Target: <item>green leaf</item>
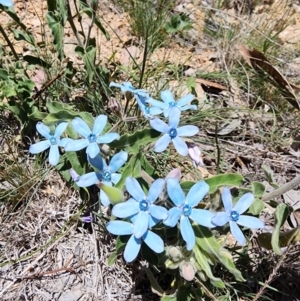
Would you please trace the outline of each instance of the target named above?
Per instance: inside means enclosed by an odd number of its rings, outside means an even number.
[[[274,183],[274,178],[273,176],[274,174],[270,167],[265,165],[262,165],[262,168],[264,172],[268,182],[271,184]]]
[[[259,198],[263,196],[264,193],[266,188],[265,187],[262,183],[255,181],[251,183],[252,189],[252,191],[255,197]]]
[[[177,298],[177,294],[172,294],[174,295],[166,295],[162,296],[161,301],[179,301]]]
[[[163,296],[164,292],[164,291],[158,283],[156,279],[149,268],[145,267],[141,267],[143,268],[141,269],[145,271],[147,275],[149,280],[150,280],[152,292],[160,296]]]
[[[271,243],[273,249],[276,254],[281,255],[282,253],[280,249],[279,238],[280,233],[280,229],[286,220],[288,216],[289,212],[288,207],[284,204],[283,203],[278,206],[277,206],[274,216],[275,214],[275,226],[272,235]]]
[[[108,261],[108,265],[109,267],[115,264],[116,260],[118,255],[116,251],[115,252],[111,252],[113,253],[109,256]]]
[[[88,78],[88,82],[91,83],[93,79],[95,71],[95,61],[96,51],[96,47],[92,46],[88,46],[85,50],[83,47],[79,46],[78,45],[75,49],[75,51],[78,55],[82,57],[84,61],[86,72],[87,70]]]
[[[219,174],[221,175],[217,175],[205,180],[205,181],[209,186],[210,188],[209,193],[211,194],[216,192],[218,188],[225,186],[239,186],[241,185],[243,181],[243,177],[241,175],[237,174]]]
[[[287,232],[281,232],[279,235],[279,245],[281,248],[289,246],[291,243],[295,243],[300,241],[300,226],[297,227]],[[258,240],[260,245],[264,248],[270,250],[272,249],[272,242],[271,244],[272,237],[272,233],[262,233],[258,235]]]
[[[214,277],[213,273],[212,275],[211,267],[209,263],[210,258],[208,258],[203,250],[201,251],[199,247],[196,245],[193,250],[195,255],[195,258],[197,262],[200,267],[205,273],[208,278],[213,281],[213,285],[219,288],[225,288],[225,285],[221,279],[219,278]]]
[[[111,187],[106,185],[102,183],[100,183],[96,185],[99,187],[106,193],[111,204],[115,205],[116,204],[123,202],[124,198],[124,196],[123,192],[119,189],[115,187]]]
[[[17,41],[25,41],[30,44],[34,46],[35,45],[35,41],[32,35],[31,34],[24,31],[22,31],[18,29],[12,29],[14,33],[14,36]]]
[[[153,178],[157,178],[156,170],[154,169],[147,159],[142,153],[140,156],[140,163],[142,168],[149,176]]]
[[[181,182],[180,185],[183,190],[186,191],[190,190],[191,188],[195,183],[196,182],[190,181],[184,181],[186,182]]]
[[[240,271],[236,269],[232,260],[219,244],[216,239],[208,228],[196,225],[192,225],[195,232],[196,238],[196,243],[200,249],[204,250],[209,256],[210,254],[222,264],[226,267],[229,272],[232,273],[237,281],[244,281]]]
[[[5,69],[1,69],[0,67],[0,79],[4,80],[5,81],[9,80],[8,79],[8,75],[9,75],[7,71]]]
[[[134,134],[130,135],[127,134],[120,137],[120,139],[113,142],[110,145],[111,148],[119,149],[124,150],[124,149],[130,154],[137,154],[140,152],[140,148],[148,144],[157,140],[157,138],[162,134],[152,129],[145,129],[140,131],[136,131]]]
[[[124,185],[127,177],[132,177],[136,178],[141,176],[141,168],[140,155],[134,155],[136,156],[132,156],[126,166],[123,170],[121,178],[117,184],[114,186],[117,188],[123,188]]]
[[[61,61],[64,57],[63,43],[64,35],[64,27],[62,26],[60,17],[56,10],[54,13],[53,11],[51,11],[47,13],[46,18],[49,26],[52,32],[53,38],[53,42],[56,48],[58,55],[58,57]]]
[[[70,121],[74,119],[74,118],[78,116],[78,114],[71,113],[70,111],[62,110],[61,111],[57,111],[59,112],[49,114],[46,118],[43,119],[43,122],[47,125],[55,123],[59,121]]]
[[[264,208],[265,206],[264,202],[257,198],[255,198],[253,203],[252,204],[249,208],[247,212],[253,215],[259,215]]]
[[[39,121],[44,119],[48,114],[44,112],[39,111],[39,109],[35,106],[33,106],[32,109],[32,113],[28,115],[28,119],[29,118],[35,121]]]

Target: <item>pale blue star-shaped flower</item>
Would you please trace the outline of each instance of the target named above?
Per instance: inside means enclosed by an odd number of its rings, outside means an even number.
[[[229,223],[231,232],[240,245],[245,245],[246,241],[243,233],[238,226],[239,225],[252,229],[261,228],[265,228],[264,222],[259,219],[255,217],[250,216],[242,215],[251,205],[254,201],[254,195],[250,192],[243,195],[233,207],[232,202],[232,197],[229,188],[225,187],[224,186],[222,194],[222,201],[224,206],[225,212],[219,212],[214,215],[212,219],[212,223],[217,226],[224,226],[228,221]]]
[[[67,141],[67,138],[60,139],[61,134],[62,135],[66,128],[68,124],[68,122],[62,122],[58,124],[55,130],[54,134],[51,134],[50,130],[46,125],[41,122],[37,122],[36,127],[37,131],[44,137],[47,139],[36,143],[30,146],[29,151],[32,154],[37,154],[49,148],[50,146],[49,157],[49,163],[52,165],[56,165],[59,161],[60,154],[59,153],[59,146],[64,148]]]
[[[136,219],[134,223],[134,229],[133,233],[137,239],[141,238],[146,232],[148,228],[152,226],[153,221],[158,222],[159,220],[163,220],[167,218],[168,212],[166,208],[153,204],[157,199],[162,191],[164,187],[165,181],[162,179],[158,179],[153,182],[149,189],[148,196],[146,196],[137,180],[131,177],[127,177],[125,185],[128,192],[132,197],[126,202],[115,205],[112,210],[112,215],[120,218],[124,218],[131,217],[136,215]]]
[[[14,3],[10,0],[0,0],[0,5],[1,3],[4,7],[5,6],[9,7],[14,5]]]
[[[113,82],[108,86],[112,87],[116,87],[120,88],[123,93],[127,92],[131,92],[134,96],[137,102],[139,107],[143,114],[146,118],[150,118],[154,115],[158,115],[162,113],[163,111],[162,109],[156,106],[157,107],[148,107],[146,102],[148,101],[146,100],[153,100],[149,95],[147,91],[148,90],[134,88],[130,82],[123,82],[122,84],[118,84]]]
[[[188,125],[180,127],[178,126],[180,119],[181,111],[177,108],[173,108],[169,116],[169,125],[157,118],[150,119],[150,123],[151,127],[157,131],[162,132],[164,135],[155,143],[154,148],[154,152],[161,152],[165,150],[171,141],[173,142],[175,148],[178,153],[184,156],[188,156],[188,147],[184,140],[180,137],[188,137],[193,136],[199,132],[198,127],[192,125]]]
[[[75,117],[72,122],[72,125],[75,131],[85,139],[81,139],[75,140],[69,138],[67,144],[66,142],[65,151],[77,151],[87,147],[86,152],[91,158],[95,158],[100,151],[98,144],[109,143],[115,140],[120,138],[119,134],[115,133],[108,133],[101,136],[101,134],[106,125],[107,121],[107,116],[103,115],[99,115],[94,122],[93,130],[91,131],[88,125],[79,117]]]
[[[132,262],[137,256],[140,250],[142,242],[143,240],[155,253],[162,253],[164,250],[164,244],[162,239],[156,234],[148,229],[147,228],[145,232],[139,239],[134,235],[135,225],[131,223],[124,221],[111,221],[107,223],[106,227],[109,232],[115,235],[131,235],[131,236],[126,245],[124,252],[124,259],[128,262]]]
[[[106,163],[99,154],[94,158],[88,157],[89,162],[95,167],[96,167],[98,171],[88,173],[81,176],[74,182],[80,187],[87,187],[95,184],[101,182],[108,186],[114,185],[118,183],[121,177],[121,173],[115,173],[124,165],[128,158],[127,152],[121,151],[113,156],[110,161],[108,165]],[[104,206],[108,206],[110,203],[109,198],[103,190],[100,190],[100,198],[101,202]]]
[[[163,110],[165,118],[166,117],[168,117],[172,108],[176,107],[180,109],[181,111],[185,111],[190,109],[194,110],[198,110],[196,105],[191,105],[190,102],[196,97],[192,94],[188,94],[181,98],[176,102],[170,90],[166,90],[161,92],[161,97],[163,101],[163,102],[150,98],[145,101],[150,104],[151,104],[153,108],[159,108]]]
[[[174,227],[180,219],[180,231],[183,238],[186,243],[187,250],[192,250],[195,244],[195,235],[193,229],[191,225],[190,219],[196,223],[203,226],[210,228],[216,227],[211,222],[211,220],[214,215],[213,213],[207,210],[195,208],[208,192],[210,187],[203,181],[197,183],[192,186],[188,193],[186,197],[179,183],[176,179],[170,178],[167,181],[167,188],[168,194],[170,198],[176,207],[169,209],[168,218],[162,222],[167,226]]]

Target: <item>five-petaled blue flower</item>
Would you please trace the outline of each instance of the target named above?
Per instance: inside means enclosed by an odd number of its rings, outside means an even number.
[[[216,213],[212,219],[212,223],[217,226],[224,226],[228,221],[229,223],[231,232],[240,245],[245,245],[245,237],[240,229],[237,224],[244,226],[248,228],[264,228],[264,222],[257,218],[252,216],[240,215],[243,213],[250,207],[254,200],[254,195],[250,192],[243,195],[233,207],[232,204],[232,197],[229,188],[225,187],[224,186],[222,194],[222,201],[226,212],[220,212]]]
[[[30,146],[29,151],[32,154],[36,154],[41,152],[49,148],[50,146],[49,159],[49,163],[52,165],[57,165],[60,156],[59,151],[59,146],[64,147],[66,143],[68,138],[66,138],[60,139],[61,134],[62,135],[66,128],[68,124],[68,122],[62,122],[57,126],[53,135],[51,133],[49,128],[41,122],[36,123],[36,128],[39,133],[47,139],[36,143]]]
[[[196,223],[203,226],[210,228],[216,227],[211,222],[211,220],[214,215],[213,213],[207,210],[194,208],[202,200],[209,190],[209,186],[203,181],[197,183],[192,186],[188,193],[186,197],[185,196],[178,181],[170,177],[167,181],[167,189],[169,197],[176,206],[169,210],[168,218],[162,222],[167,226],[174,227],[177,223],[180,218],[180,231],[183,238],[187,245],[187,250],[192,250],[195,244],[195,235],[190,222],[190,219]]]
[[[121,174],[115,172],[118,170],[124,165],[128,158],[127,152],[121,151],[113,156],[110,161],[108,166],[99,154],[94,158],[88,157],[89,162],[99,170],[97,171],[88,173],[79,177],[75,182],[80,187],[87,187],[95,184],[99,182],[103,182],[106,186],[112,186],[112,184],[117,184],[121,178]],[[109,198],[103,190],[100,190],[100,198],[101,202],[104,206],[108,206],[110,203]]]
[[[154,151],[161,152],[165,150],[171,141],[172,141],[178,153],[184,156],[188,155],[188,147],[184,140],[180,138],[181,136],[186,137],[192,136],[198,133],[199,131],[198,127],[192,125],[188,125],[177,128],[180,120],[181,111],[177,108],[173,108],[170,113],[169,118],[169,125],[157,118],[150,119],[150,123],[151,127],[158,131],[163,133],[164,135],[155,143],[154,147]]]
[[[134,234],[135,227],[134,224],[124,221],[111,221],[107,223],[106,227],[109,232],[115,235],[131,235],[131,236],[126,245],[124,252],[124,259],[128,262],[132,262],[137,256],[140,250],[141,246],[142,240],[156,253],[160,253],[164,251],[164,244],[162,239],[156,234],[148,229],[146,229],[145,233],[138,239]]]
[[[123,93],[126,92],[131,92],[134,96],[137,102],[139,107],[143,114],[146,118],[150,118],[154,115],[162,114],[163,110],[162,109],[156,106],[157,107],[148,107],[147,104],[148,100],[151,100],[156,101],[150,97],[146,90],[142,89],[138,89],[134,88],[130,82],[123,82],[122,84],[118,84],[113,82],[111,84],[110,82],[110,87],[116,87],[120,88]]]
[[[167,218],[168,214],[167,209],[161,206],[154,205],[154,203],[162,191],[165,183],[164,179],[158,179],[153,182],[149,189],[148,196],[146,196],[137,180],[129,176],[126,180],[126,188],[129,193],[132,197],[126,202],[115,205],[112,210],[112,215],[120,218],[124,218],[131,217],[136,215],[135,219],[133,232],[135,237],[138,239],[142,237],[146,233],[148,228],[153,224],[153,221],[158,222],[159,220],[163,220]]]
[[[100,136],[107,122],[107,116],[103,115],[99,115],[94,122],[93,130],[91,131],[88,125],[80,117],[75,117],[72,122],[72,125],[76,132],[80,134],[84,139],[75,140],[68,138],[68,142],[67,142],[65,147],[65,151],[77,151],[87,147],[86,152],[91,158],[95,158],[100,151],[98,144],[109,143],[116,139],[120,138],[119,134],[115,133],[110,133]]]
[[[196,97],[192,94],[188,94],[185,96],[181,98],[176,102],[170,90],[166,90],[161,92],[161,97],[163,101],[163,102],[150,98],[145,101],[150,104],[154,107],[156,107],[162,109],[165,117],[168,117],[172,108],[176,107],[183,111],[190,109],[196,110],[198,106],[194,105],[190,105],[189,103]]]
[[[1,5],[9,7],[14,5],[14,3],[10,0],[0,0],[0,3]]]

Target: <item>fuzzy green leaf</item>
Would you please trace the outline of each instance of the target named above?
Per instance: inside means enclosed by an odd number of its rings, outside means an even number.
[[[164,291],[158,283],[156,279],[149,268],[145,267],[142,267],[142,268],[146,273],[151,284],[151,286],[152,292],[160,296],[163,296],[164,292]]]
[[[259,198],[262,197],[265,191],[265,187],[262,183],[255,181],[251,183],[252,189],[252,191],[255,197]]]
[[[209,185],[210,189],[209,192],[210,194],[215,193],[218,188],[225,186],[239,186],[241,185],[243,181],[243,177],[241,175],[237,174],[220,174],[222,175],[217,175],[205,180],[205,182]]]

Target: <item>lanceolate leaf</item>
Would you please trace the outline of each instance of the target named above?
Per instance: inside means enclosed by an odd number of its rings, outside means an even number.
[[[233,274],[237,281],[244,281],[240,271],[236,269],[232,260],[228,257],[222,248],[218,243],[216,239],[213,235],[211,231],[207,228],[201,226],[197,226],[193,225],[193,228],[195,232],[196,238],[196,243],[199,248],[203,250],[209,255],[211,255],[227,268],[228,271]]]
[[[239,186],[241,185],[243,181],[243,177],[241,175],[237,174],[220,174],[222,175],[217,175],[205,180],[205,181],[209,186],[210,188],[209,193],[211,194],[215,192],[219,187],[228,186]]]

